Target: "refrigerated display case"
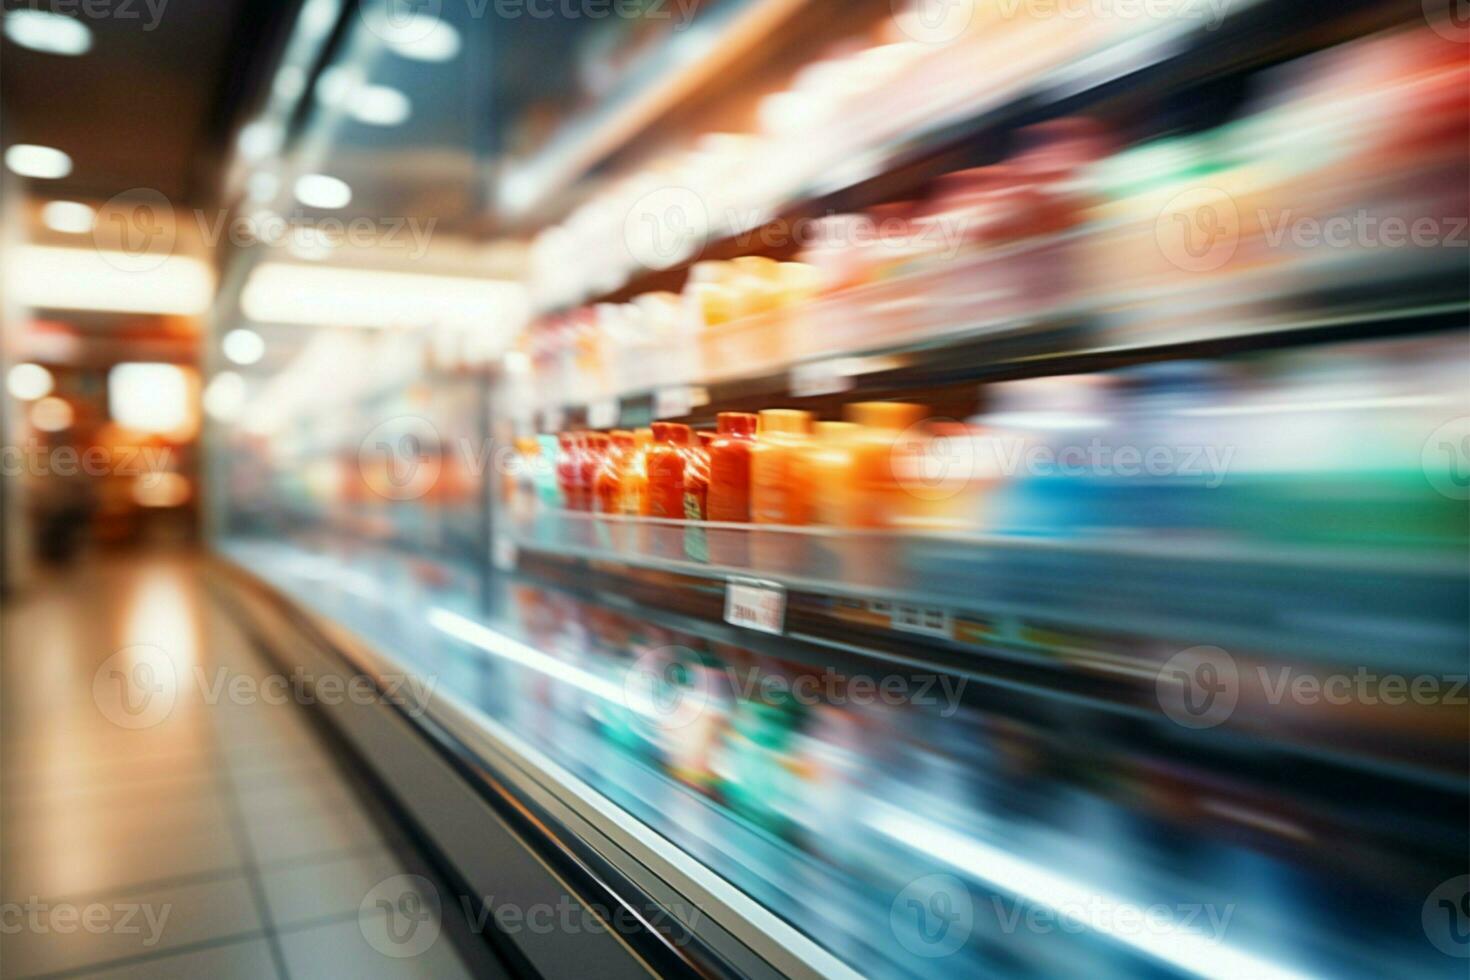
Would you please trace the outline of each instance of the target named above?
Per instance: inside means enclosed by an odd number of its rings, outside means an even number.
[[[1126,17],[1111,7],[888,4],[734,0],[605,21],[442,15],[408,41],[369,16],[343,18],[278,168],[362,175],[355,213],[378,220],[451,213],[423,256],[341,253],[292,280],[299,320],[263,300],[266,245],[235,256],[217,329],[251,322],[274,353],[254,369],[220,364],[209,433],[212,541],[253,614],[304,636],[339,668],[420,693],[356,735],[360,751],[476,890],[522,908],[549,886],[600,912],[603,930],[493,928],[531,971],[770,976],[1461,976],[1467,946],[1467,501],[1466,62],[1452,24],[1417,5],[1363,0],[1324,11],[1272,0],[1204,10],[1184,3]],[[784,450],[775,519],[709,521],[702,490],[652,512],[618,481],[664,479],[631,434],[771,409],[851,421]],[[416,111],[409,133],[355,117],[348,78],[403,86]],[[409,298],[313,297],[337,282],[309,271],[357,264]],[[691,433],[656,450],[691,474],[709,464]],[[428,73],[403,70],[426,47],[442,55]]]

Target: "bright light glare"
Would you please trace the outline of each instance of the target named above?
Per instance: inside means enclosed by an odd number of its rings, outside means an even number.
[[[70,427],[74,420],[74,411],[68,402],[58,397],[52,396],[37,400],[30,408],[29,419],[32,426],[39,431],[51,433],[63,431]]]
[[[14,144],[5,151],[5,164],[8,169],[21,176],[36,179],[60,179],[70,174],[72,170],[72,159],[64,152],[55,148],[31,144]]]
[[[353,118],[365,124],[380,126],[395,126],[404,122],[411,116],[412,106],[410,99],[398,89],[380,85],[368,85],[351,97],[350,111]]]
[[[1151,921],[1144,907],[1094,890],[1082,881],[1026,860],[1009,851],[888,806],[873,821],[877,830],[893,839],[943,861],[986,884],[1094,930],[1188,974],[1214,978],[1250,977],[1254,980],[1304,980],[1306,975],[1232,947],[1185,924],[1162,923],[1159,929],[1118,929],[1112,920],[1123,920],[1120,914],[1089,918],[1085,911],[1100,908],[1116,910],[1135,922]]]
[[[216,375],[205,388],[202,398],[204,410],[212,417],[222,422],[231,422],[237,420],[244,407],[247,393],[245,380],[238,374],[231,371],[224,371]]]
[[[352,194],[350,186],[345,182],[337,178],[321,174],[306,174],[298,178],[294,186],[294,193],[299,202],[309,207],[324,209],[339,209],[345,207],[351,202]]]
[[[624,687],[559,660],[517,641],[512,638],[446,609],[436,607],[430,610],[427,618],[430,625],[439,631],[494,655],[537,671],[554,679],[568,683],[610,702],[622,704],[626,701]]]
[[[13,366],[7,374],[7,389],[14,398],[23,401],[32,401],[49,395],[54,389],[54,379],[50,371],[38,364],[30,363],[20,363]]]
[[[254,331],[244,328],[238,328],[228,332],[222,339],[221,349],[226,358],[236,364],[249,366],[260,361],[265,352],[265,343],[262,337]]]
[[[94,249],[30,245],[19,247],[6,264],[7,288],[19,304],[33,308],[197,315],[207,310],[212,299],[214,284],[211,269],[199,260],[180,255],[169,255],[157,267],[143,271],[128,271],[135,257],[126,253]]]
[[[369,28],[385,41],[393,51],[404,58],[427,62],[443,62],[453,59],[461,49],[461,38],[458,29],[430,14],[416,13],[406,16],[389,17],[381,13],[373,18]]]
[[[41,216],[43,224],[54,231],[70,234],[86,234],[93,230],[96,214],[94,209],[87,205],[79,202],[58,200],[49,202],[42,207]]]
[[[190,378],[184,369],[172,364],[133,362],[115,365],[108,374],[108,404],[112,419],[120,425],[145,432],[172,433],[185,429],[190,421]]]
[[[496,280],[277,263],[265,263],[253,269],[241,294],[241,307],[247,319],[260,323],[380,328],[456,325],[485,329],[488,323],[509,337],[522,325],[529,309],[524,288],[518,283]]]
[[[13,42],[23,47],[40,52],[68,56],[85,54],[91,47],[91,31],[80,21],[54,12],[31,9],[13,9],[5,12],[4,34]]]

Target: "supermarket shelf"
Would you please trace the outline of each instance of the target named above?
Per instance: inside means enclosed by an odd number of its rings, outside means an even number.
[[[547,512],[517,522],[508,533],[519,550],[714,579],[757,579],[799,593],[910,605],[990,618],[1011,616],[1039,624],[1135,635],[1183,645],[1214,644],[1236,651],[1258,651],[1402,668],[1403,636],[1414,635],[1416,664],[1452,672],[1463,667],[1462,630],[1467,614],[1469,568],[1458,552],[1251,544],[1183,534],[1048,538],[939,532],[777,527]]]
[[[1018,92],[955,116],[942,117],[914,132],[872,149],[736,226],[715,226],[685,260],[673,267],[646,270],[607,294],[585,297],[580,304],[624,301],[649,290],[677,288],[690,265],[702,259],[731,257],[751,251],[737,243],[749,239],[760,240],[760,228],[832,213],[857,211],[907,195],[938,174],[986,162],[1005,135],[1016,128],[1124,101],[1157,99],[1184,88],[1233,73],[1267,66],[1421,16],[1420,5],[1401,0],[1346,0],[1325,11],[1286,0],[1248,0],[1233,4],[1220,22],[1170,24],[1110,43],[1090,56],[1072,61]],[[565,306],[541,311],[555,314]]]
[[[685,386],[638,389],[619,396],[561,405],[562,426],[636,427],[661,418],[709,422],[718,411],[769,408],[772,399],[795,400],[837,394],[860,385],[869,398],[896,396],[913,390],[1022,377],[1093,372],[1153,361],[1216,357],[1326,343],[1431,333],[1463,328],[1470,302],[1444,287],[1463,293],[1463,284],[1436,283],[1421,305],[1388,309],[1362,306],[1356,289],[1344,289],[1339,296],[1281,303],[1277,311],[1219,308],[1189,314],[1194,323],[1164,321],[1131,339],[1109,338],[1105,315],[1075,306],[959,324],[896,343],[877,339],[867,347],[839,347],[774,363]],[[819,312],[801,323],[827,342],[834,336]],[[1420,292],[1409,285],[1389,293],[1397,302]]]

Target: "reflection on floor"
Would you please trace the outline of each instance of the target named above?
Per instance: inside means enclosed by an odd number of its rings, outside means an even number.
[[[412,934],[423,895],[404,891],[436,891],[432,875],[392,822],[384,818],[289,691],[288,677],[260,655],[207,590],[202,559],[188,554],[101,560],[43,581],[6,604],[0,617],[0,912],[0,973],[9,978],[47,976],[264,978],[452,977],[501,973],[446,900],[444,928]]]

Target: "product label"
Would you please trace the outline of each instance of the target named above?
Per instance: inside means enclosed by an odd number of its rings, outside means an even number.
[[[786,601],[786,590],[779,583],[749,579],[730,579],[727,584],[724,618],[729,624],[778,635],[783,632]]]

